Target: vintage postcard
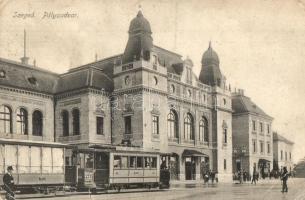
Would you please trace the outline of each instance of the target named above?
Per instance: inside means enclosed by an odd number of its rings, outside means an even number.
[[[113,0],[0,0],[0,199],[149,199],[153,200],[160,199],[277,199],[298,200],[305,199],[305,148],[304,144],[305,94],[305,0],[291,0],[285,1],[263,0],[248,1],[242,0]]]

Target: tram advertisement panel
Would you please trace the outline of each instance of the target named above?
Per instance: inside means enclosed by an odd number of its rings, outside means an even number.
[[[95,182],[94,184],[94,174],[93,170],[89,169],[85,169],[84,174],[84,185],[88,187],[90,186],[94,186]]]

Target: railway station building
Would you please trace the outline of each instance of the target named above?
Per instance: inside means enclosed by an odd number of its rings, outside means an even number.
[[[25,54],[21,63],[0,58],[0,137],[28,140],[51,141],[68,144],[80,149],[96,149],[109,151],[125,147],[136,148],[146,152],[157,152],[161,154],[161,162],[170,170],[172,179],[183,180],[199,180],[210,170],[217,171],[219,182],[232,181],[232,98],[230,89],[227,85],[225,76],[221,73],[219,57],[210,44],[203,51],[201,71],[198,77],[193,72],[194,65],[191,59],[183,59],[181,55],[153,44],[152,31],[149,22],[139,10],[137,15],[130,23],[128,32],[129,36],[124,53],[71,69],[63,74],[58,74],[44,70],[34,65],[29,64]],[[73,154],[66,151],[65,165],[73,164]]]

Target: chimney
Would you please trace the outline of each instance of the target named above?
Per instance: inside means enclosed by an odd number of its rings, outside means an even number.
[[[24,64],[28,65],[29,57],[26,57],[26,30],[24,30],[24,55],[21,59],[21,63]]]

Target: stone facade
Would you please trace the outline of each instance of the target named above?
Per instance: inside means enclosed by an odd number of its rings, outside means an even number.
[[[150,25],[140,11],[136,18],[131,21],[129,32],[129,38],[124,53],[72,69],[64,74],[55,74],[27,64],[5,60],[1,60],[0,71],[9,73],[0,79],[0,105],[8,105],[12,111],[12,132],[7,134],[0,133],[2,137],[35,140],[55,141],[72,145],[81,149],[87,149],[91,147],[128,147],[150,152],[160,152],[162,161],[170,169],[172,178],[182,180],[198,180],[211,170],[217,172],[219,181],[224,183],[232,180],[232,127],[232,107],[231,92],[226,83],[225,77],[221,74],[218,55],[212,48],[210,44],[207,50],[203,53],[201,71],[199,78],[193,72],[193,62],[188,58],[183,60],[181,55],[153,45],[152,41]],[[15,134],[16,110],[20,107],[26,108],[28,115],[28,133],[22,135]],[[35,110],[39,110],[43,116],[42,136],[32,136],[32,114]],[[71,163],[71,151],[66,151],[66,165]],[[17,67],[19,72],[12,70]]]
[[[275,165],[274,166],[279,169],[277,170],[282,170],[283,167],[286,167],[289,173],[290,172],[294,169],[293,159],[293,155],[292,153],[293,149],[293,145],[294,143],[290,141],[276,132],[273,132],[273,152]]]
[[[232,108],[234,109],[232,121],[233,139],[233,171],[234,173],[240,170],[244,170],[252,175],[254,170],[260,174],[260,177],[268,174],[273,168],[273,146],[272,123],[273,119],[262,111],[256,104],[252,102],[250,98],[245,96],[240,89],[238,93],[234,93],[232,98],[233,104]]]

